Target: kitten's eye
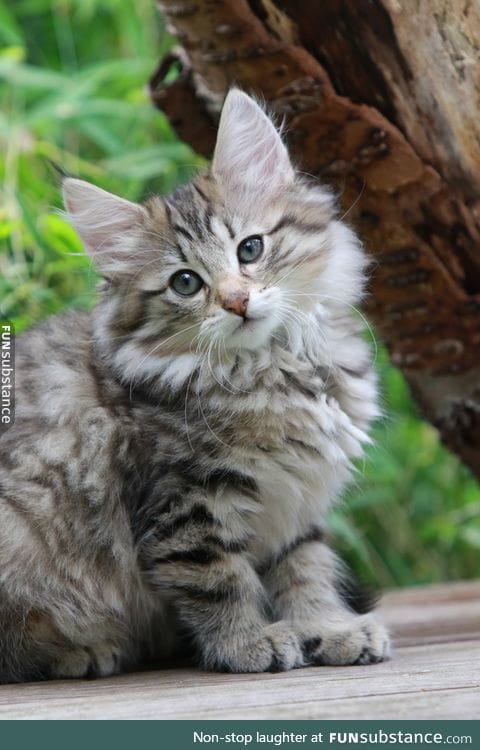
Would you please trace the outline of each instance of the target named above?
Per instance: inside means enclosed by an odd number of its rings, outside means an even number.
[[[170,286],[176,293],[182,296],[192,296],[198,292],[202,287],[204,283],[201,277],[195,272],[188,270],[183,270],[175,273],[170,280]]]
[[[263,251],[263,239],[259,236],[251,236],[241,241],[238,246],[237,254],[240,262],[245,264],[254,262],[260,257]]]

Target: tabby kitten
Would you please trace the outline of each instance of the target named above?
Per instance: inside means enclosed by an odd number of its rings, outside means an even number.
[[[91,315],[76,311],[51,319],[20,338],[16,355],[16,424],[0,438],[0,681],[115,674],[146,659],[167,655],[189,641],[200,664],[209,669],[248,672],[285,670],[310,664],[364,664],[384,659],[389,651],[387,632],[370,614],[360,613],[346,593],[341,567],[324,538],[325,515],[352,472],[352,460],[361,456],[369,423],[378,414],[376,386],[370,352],[352,308],[362,297],[366,261],[355,235],[337,219],[331,194],[295,172],[279,135],[260,107],[244,93],[233,89],[225,101],[212,168],[166,198],[154,197],[138,206],[77,179],[65,179],[63,189],[67,213],[103,278],[99,302]]]

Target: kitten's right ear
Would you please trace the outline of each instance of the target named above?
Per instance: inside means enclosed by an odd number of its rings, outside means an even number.
[[[63,180],[62,187],[63,200],[70,221],[78,233],[86,249],[100,269],[115,260],[121,260],[122,240],[140,223],[145,215],[145,211],[143,207],[114,195],[85,181],[69,177]]]
[[[287,150],[271,120],[257,103],[245,93],[237,89],[231,89],[226,97],[221,115],[215,150],[212,163],[212,172],[221,183],[224,191],[228,192],[235,203],[246,201],[257,203],[265,199],[274,199],[293,182],[295,175]]]

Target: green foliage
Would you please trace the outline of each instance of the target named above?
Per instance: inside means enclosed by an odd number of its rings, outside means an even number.
[[[380,348],[377,362],[382,378],[386,417],[374,429],[374,444],[359,470],[356,483],[345,499],[343,506],[332,514],[331,522],[344,556],[363,579],[381,587],[460,579],[478,576],[480,548],[480,488],[467,469],[441,445],[436,429],[418,418],[403,375],[389,364],[385,350]]]
[[[43,316],[68,306],[88,304],[95,279],[77,238],[57,209],[61,207],[57,178],[51,162],[70,174],[81,176],[134,201],[151,191],[167,192],[202,162],[186,145],[177,141],[166,119],[151,106],[145,86],[162,51],[171,43],[163,31],[152,0],[108,0],[20,0],[14,4],[0,0],[0,91],[0,297],[1,313],[13,319],[18,331]]]
[[[57,178],[49,162],[133,200],[151,192],[167,192],[203,162],[176,139],[164,117],[151,106],[144,87],[158,59],[172,42],[163,30],[152,0],[0,0],[0,313],[12,318],[19,330],[67,306],[91,305],[96,278],[73,231],[58,212],[60,203]],[[384,352],[380,350],[379,365],[383,378],[386,419],[375,428],[376,444],[359,470],[356,484],[341,507],[332,514],[332,526],[344,555],[364,578],[383,586],[478,576],[480,544],[480,489],[465,469],[441,447],[435,429],[418,420],[401,374],[389,366]]]

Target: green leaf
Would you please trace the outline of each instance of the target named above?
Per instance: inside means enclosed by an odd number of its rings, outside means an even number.
[[[67,85],[68,77],[50,70],[38,68],[24,63],[19,63],[15,60],[4,58],[0,60],[0,79],[2,78],[11,85],[26,90],[57,91]]]
[[[7,45],[17,45],[19,49],[24,47],[24,40],[22,31],[16,20],[14,15],[5,2],[2,0],[0,2],[0,41]]]

